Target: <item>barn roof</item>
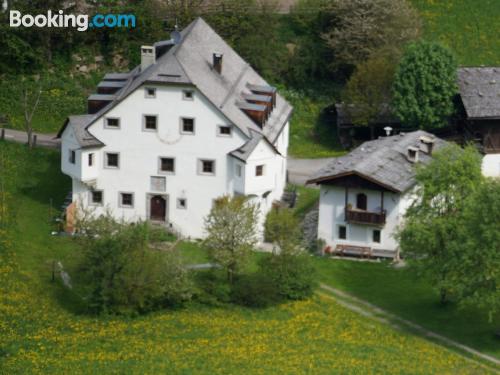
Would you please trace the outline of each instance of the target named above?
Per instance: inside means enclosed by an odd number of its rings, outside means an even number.
[[[500,118],[500,67],[469,67],[458,69],[458,84],[460,93],[467,115],[471,119],[493,119]]]

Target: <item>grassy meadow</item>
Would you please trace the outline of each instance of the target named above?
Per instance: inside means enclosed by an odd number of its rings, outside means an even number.
[[[0,264],[0,372],[8,374],[127,373],[135,374],[174,373],[182,374],[277,373],[302,374],[361,373],[470,374],[489,373],[485,369],[448,350],[414,335],[397,331],[348,310],[326,296],[318,296],[306,301],[285,304],[262,310],[231,306],[213,307],[192,303],[181,309],[160,312],[135,318],[89,316],[81,310],[81,296],[63,287],[59,280],[51,281],[52,262],[59,259],[68,270],[73,255],[78,249],[70,237],[51,237],[53,209],[59,206],[70,187],[69,179],[59,172],[59,155],[56,151],[36,149],[27,156],[36,181],[17,193],[17,230],[10,256]],[[180,249],[188,262],[201,262],[206,259],[195,244],[183,243]],[[4,151],[25,146],[0,143]]]

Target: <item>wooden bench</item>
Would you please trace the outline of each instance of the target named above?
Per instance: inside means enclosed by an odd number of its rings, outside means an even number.
[[[339,244],[335,247],[334,254],[345,255],[357,256],[364,257],[371,257],[372,255],[372,249],[369,247],[357,246],[351,245]]]

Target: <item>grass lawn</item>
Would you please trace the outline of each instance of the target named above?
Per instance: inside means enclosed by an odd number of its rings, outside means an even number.
[[[39,182],[18,194],[18,229],[10,263],[0,263],[0,352],[2,373],[14,374],[43,373],[63,374],[72,373],[129,373],[133,374],[180,373],[263,373],[371,373],[468,374],[485,373],[484,369],[441,347],[410,334],[398,332],[347,310],[328,298],[319,296],[307,301],[285,304],[263,310],[255,310],[232,306],[214,308],[193,303],[183,309],[161,312],[136,318],[99,318],[86,315],[78,311],[79,297],[62,287],[60,282],[51,282],[51,265],[54,258],[68,264],[76,247],[71,238],[50,236],[50,198],[58,206],[70,187],[69,179],[59,173],[59,153],[49,150],[34,150],[30,158],[30,170],[34,171]],[[205,261],[195,244],[183,244],[181,249],[189,261]]]
[[[500,65],[500,24],[498,20],[500,13],[500,1],[496,0],[410,0],[420,12],[424,22],[424,38],[439,41],[448,46],[455,52],[461,65],[471,66],[490,65]]]

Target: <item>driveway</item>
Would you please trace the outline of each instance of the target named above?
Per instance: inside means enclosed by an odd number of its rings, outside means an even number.
[[[313,174],[326,165],[335,158],[329,158],[307,159],[297,159],[289,157],[287,160],[287,164],[288,178],[290,183],[300,185],[305,185],[305,183]]]
[[[44,134],[34,133],[37,138],[36,142],[37,146],[49,147],[56,148],[60,148],[60,140],[55,138],[57,134]],[[27,143],[28,138],[26,132],[17,130],[7,129],[3,129],[5,132],[5,140],[13,141],[20,143]]]

